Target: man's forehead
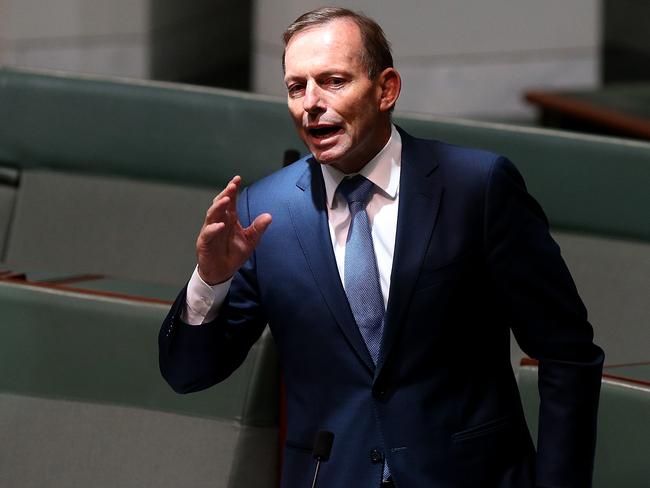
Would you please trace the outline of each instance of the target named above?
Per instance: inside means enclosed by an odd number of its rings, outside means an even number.
[[[333,20],[328,23],[307,28],[295,34],[288,43],[285,52],[285,63],[289,64],[292,61],[303,61],[307,58],[311,59],[315,56],[324,57],[328,56],[344,63],[359,60],[363,48],[359,29],[355,22],[349,19],[342,18]]]
[[[350,37],[360,39],[360,28],[354,20],[347,18],[336,18],[320,24],[316,24],[305,28],[297,32],[292,38],[292,40],[302,35],[311,33],[313,34],[319,31],[321,34],[325,32],[331,32],[333,38]]]

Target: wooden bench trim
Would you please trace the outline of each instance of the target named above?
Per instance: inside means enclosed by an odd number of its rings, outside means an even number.
[[[53,290],[91,296],[124,300],[141,303],[146,303],[164,305],[171,305],[173,301],[155,298],[108,291],[91,290],[72,286],[62,285],[56,283],[36,282],[29,281],[25,279],[6,279],[0,278],[0,282],[3,282],[19,286]]]
[[[650,140],[650,121],[642,118],[630,115],[611,109],[599,107],[580,100],[572,99],[564,95],[535,90],[526,92],[524,96],[525,100],[538,106],[543,110],[551,110],[619,131],[623,131],[631,136],[635,136]]]

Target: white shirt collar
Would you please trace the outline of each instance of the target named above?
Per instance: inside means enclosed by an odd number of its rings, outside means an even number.
[[[402,145],[401,137],[395,126],[391,124],[391,134],[386,144],[379,153],[362,168],[359,173],[371,181],[390,199],[395,199],[397,195],[399,187],[401,159]],[[327,204],[330,208],[334,208],[336,190],[341,181],[347,176],[351,176],[351,174],[346,174],[329,165],[322,164],[320,165],[324,180],[326,192]]]

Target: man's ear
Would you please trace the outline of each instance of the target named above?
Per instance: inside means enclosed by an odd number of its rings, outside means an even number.
[[[379,103],[379,107],[380,111],[385,112],[392,110],[399,96],[401,89],[401,78],[396,69],[391,67],[383,70],[378,77],[378,85],[381,89]]]

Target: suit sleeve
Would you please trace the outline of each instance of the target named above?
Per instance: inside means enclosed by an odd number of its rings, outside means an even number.
[[[163,323],[159,335],[159,364],[162,375],[174,390],[179,393],[187,393],[202,390],[224,380],[243,363],[250,349],[260,336],[266,326],[267,320],[261,304],[258,290],[254,252],[252,256],[235,275],[229,292],[216,319],[211,322],[200,325],[190,325],[183,322],[181,316],[186,299],[186,286],[180,293]],[[244,190],[238,200],[238,212],[242,226],[249,226],[251,221],[248,209],[248,191]]]
[[[514,334],[523,351],[539,361],[539,381],[540,406],[536,468],[537,487],[591,487],[597,423],[597,410],[604,353],[593,341],[593,330],[587,319],[587,313],[557,245],[549,234],[547,220],[540,206],[527,192],[522,177],[508,160],[500,158],[493,167],[486,186],[484,228],[486,257],[492,280],[502,300],[501,307],[506,310]]]

